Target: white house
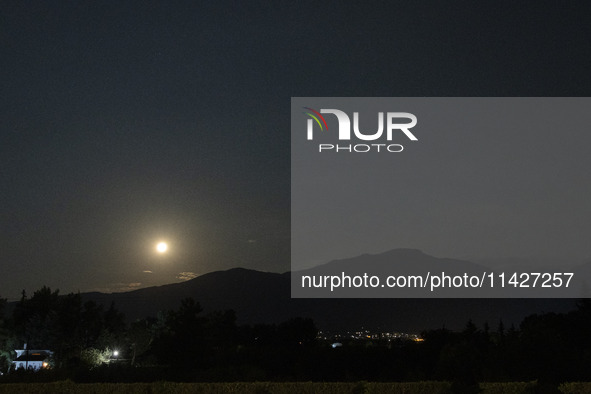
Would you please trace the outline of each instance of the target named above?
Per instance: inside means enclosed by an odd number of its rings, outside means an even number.
[[[12,362],[14,370],[23,369],[37,371],[44,368],[48,368],[50,365],[50,360],[53,355],[53,352],[49,350],[26,349],[26,344],[25,349],[21,349],[15,350],[18,356]]]

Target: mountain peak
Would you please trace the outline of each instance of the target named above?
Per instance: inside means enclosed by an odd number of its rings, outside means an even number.
[[[410,248],[397,248],[395,249],[390,250],[380,253],[376,254],[379,255],[386,255],[407,256],[429,256],[422,251],[418,249]]]

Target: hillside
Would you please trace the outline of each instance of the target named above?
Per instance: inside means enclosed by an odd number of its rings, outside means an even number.
[[[575,301],[571,299],[353,299],[291,299],[290,294],[290,273],[281,274],[237,268],[224,271],[212,272],[185,282],[141,289],[124,293],[103,294],[99,293],[83,293],[83,298],[107,305],[114,301],[119,310],[125,313],[129,320],[155,315],[162,310],[176,309],[182,298],[191,297],[200,302],[205,311],[232,309],[237,312],[238,324],[277,323],[296,316],[313,318],[319,328],[337,330],[354,329],[362,326],[387,330],[416,331],[444,326],[451,329],[461,329],[469,319],[481,324],[486,321],[495,328],[501,318],[505,325],[519,324],[524,317],[533,313],[566,311],[573,308]],[[423,259],[435,259],[417,251]]]

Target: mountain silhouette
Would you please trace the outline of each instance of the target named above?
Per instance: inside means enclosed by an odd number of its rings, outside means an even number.
[[[178,309],[181,299],[191,297],[200,303],[206,313],[211,311],[232,309],[237,313],[238,324],[278,323],[294,317],[311,317],[320,329],[345,331],[363,327],[377,329],[416,332],[433,328],[461,329],[470,318],[477,324],[489,323],[494,328],[501,319],[505,325],[518,325],[525,316],[536,313],[549,312],[564,312],[574,308],[575,300],[570,299],[391,299],[348,298],[344,299],[291,299],[291,276],[289,272],[281,274],[238,268],[228,270],[212,272],[184,282],[140,289],[123,293],[82,293],[83,300],[92,300],[107,306],[113,301],[117,309],[124,313],[130,321],[148,316],[156,316],[159,311]],[[397,249],[377,256],[363,255],[361,259],[384,258],[394,255],[409,257],[414,256],[434,264],[441,263],[431,259],[441,260],[411,249]],[[326,264],[347,264],[346,259]]]

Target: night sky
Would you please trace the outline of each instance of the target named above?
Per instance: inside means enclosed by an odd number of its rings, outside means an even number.
[[[586,2],[441,2],[345,2],[339,5],[322,2],[200,2],[4,1],[0,5],[0,296],[17,300],[22,289],[32,292],[43,285],[67,291],[118,291],[183,280],[208,272],[237,266],[281,273],[290,270],[290,96],[589,96],[591,92],[591,5]],[[158,256],[154,246],[161,240],[169,242],[169,252]],[[590,172],[588,168],[580,167],[580,177]]]

